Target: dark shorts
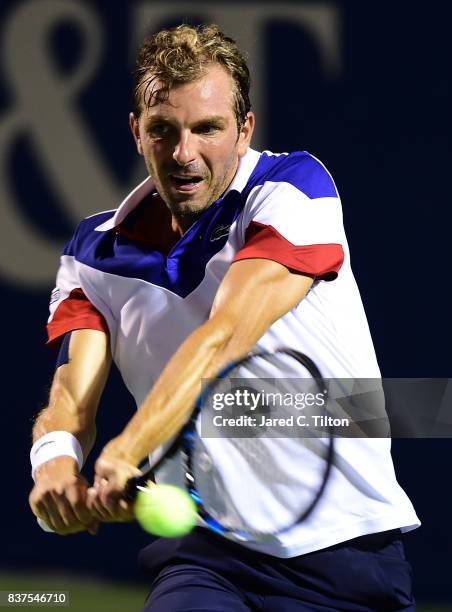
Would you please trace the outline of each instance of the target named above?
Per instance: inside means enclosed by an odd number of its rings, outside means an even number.
[[[230,612],[349,611],[364,612],[415,611],[411,582],[411,568],[405,558],[399,529],[360,537],[319,551],[288,559],[282,559],[254,552],[203,529],[198,529],[186,537],[175,539],[159,539],[142,550],[139,556],[140,567],[152,581],[152,587],[143,609],[147,612]]]

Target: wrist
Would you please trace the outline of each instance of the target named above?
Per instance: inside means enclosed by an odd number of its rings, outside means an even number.
[[[138,456],[132,451],[137,447],[122,434],[121,434],[109,442],[103,450],[102,455],[107,456],[112,459],[116,459],[135,466],[139,464],[142,458]]]
[[[32,468],[32,476],[34,480],[36,471],[42,465],[59,457],[68,457],[75,461],[80,472],[83,465],[83,453],[79,442],[73,434],[65,431],[53,431],[46,434],[35,441],[30,452],[30,457]]]
[[[71,457],[67,456],[58,456],[40,465],[35,468],[33,477],[35,484],[42,481],[48,480],[54,483],[61,479],[59,478],[76,477],[80,476],[80,472],[77,461]]]

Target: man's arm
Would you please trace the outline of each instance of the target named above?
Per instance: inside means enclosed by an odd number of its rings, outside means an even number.
[[[250,259],[237,262],[230,267],[217,292],[210,318],[187,338],[167,364],[160,377],[140,408],[120,435],[107,445],[96,463],[96,476],[98,483],[103,479],[103,485],[99,490],[99,499],[107,507],[123,488],[126,482],[133,474],[133,469],[145,458],[148,453],[175,435],[187,421],[200,388],[201,379],[210,377],[230,361],[246,354],[275,321],[294,307],[303,299],[313,282],[313,278],[292,272],[279,263],[264,259]]]
[[[33,430],[33,442],[50,432],[57,431],[69,432],[77,439],[81,446],[84,458],[88,455],[94,443],[96,435],[95,418],[100,397],[105,385],[111,363],[111,359],[108,337],[104,332],[88,329],[72,331],[69,346],[69,362],[57,368],[52,384],[48,406],[38,415]],[[38,466],[34,472],[35,484],[29,498],[30,505],[35,515],[41,518],[55,531],[62,534],[77,532],[88,528],[91,532],[95,531],[95,522],[86,504],[88,484],[84,478],[80,476],[77,461],[71,457],[63,455],[50,460]]]

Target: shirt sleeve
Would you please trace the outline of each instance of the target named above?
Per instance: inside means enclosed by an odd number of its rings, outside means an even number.
[[[242,218],[242,232],[244,243],[237,253],[234,261],[253,258],[271,259],[294,271],[299,272],[320,280],[331,281],[337,277],[344,260],[346,241],[343,225],[340,200],[330,175],[321,163],[311,157],[300,159],[300,167],[292,163],[282,180],[269,180],[254,188],[247,200]],[[303,184],[299,179],[299,174],[309,179],[309,195],[303,191]]]
[[[108,332],[108,327],[104,317],[88,299],[80,286],[73,257],[62,255],[61,264],[57,276],[57,285],[51,294],[50,307],[50,314],[47,324],[48,339],[46,345],[58,348],[64,335],[68,332],[78,329],[91,329]]]

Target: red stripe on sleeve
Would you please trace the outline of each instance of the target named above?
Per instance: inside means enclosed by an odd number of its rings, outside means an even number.
[[[290,269],[322,280],[330,281],[336,279],[344,259],[344,253],[341,244],[318,244],[299,246],[294,245],[280,234],[275,228],[252,221],[246,230],[246,242],[236,255],[234,261],[239,261],[245,259],[259,258],[268,259],[278,262]]]
[[[68,297],[60,303],[53,315],[52,319],[47,326],[48,340],[46,345],[58,348],[65,333],[78,329],[92,329],[102,331],[108,334],[109,332],[107,324],[103,316],[92,304],[85,295],[81,288],[77,288],[72,290]]]

